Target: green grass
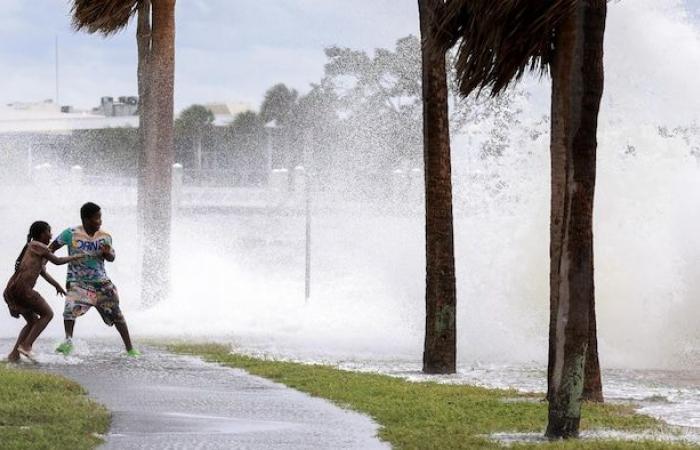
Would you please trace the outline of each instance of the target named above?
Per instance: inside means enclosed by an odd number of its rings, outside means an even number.
[[[496,432],[543,432],[546,424],[547,410],[546,404],[537,400],[542,396],[523,395],[513,391],[488,389],[470,386],[410,382],[390,376],[346,371],[329,366],[267,360],[231,353],[229,347],[213,344],[170,344],[167,349],[175,352],[200,356],[208,361],[242,369],[254,375],[270,379],[311,395],[327,399],[340,406],[369,415],[380,425],[379,437],[398,449],[480,449],[501,448],[486,437]],[[652,418],[634,413],[633,405],[607,405],[586,404],[583,410],[582,429],[671,432],[664,424]],[[512,448],[581,449],[670,449],[695,448],[688,445],[654,441],[632,442],[606,440],[572,441],[537,444],[519,444]]]
[[[6,364],[0,362],[0,448],[4,450],[37,449],[57,449],[74,450],[91,449],[102,443],[102,439],[97,435],[105,433],[109,426],[110,418],[108,411],[100,405],[88,399],[84,390],[79,385],[60,376],[13,368]]]

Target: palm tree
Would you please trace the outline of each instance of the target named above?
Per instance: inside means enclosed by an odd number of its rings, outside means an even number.
[[[167,295],[169,280],[169,260],[170,250],[172,165],[174,161],[173,128],[174,46],[175,22],[174,18],[175,0],[73,0],[72,14],[75,29],[110,35],[124,28],[132,17],[138,13],[137,40],[139,59],[137,69],[140,100],[140,124],[139,139],[140,143],[138,181],[139,238],[141,242],[142,256],[142,301],[148,304],[159,301]]]
[[[137,7],[137,30],[136,34],[137,46],[137,80],[139,99],[139,135],[138,158],[137,187],[137,247],[142,250],[146,241],[146,220],[145,216],[146,204],[146,193],[148,189],[146,183],[146,140],[147,118],[145,112],[148,108],[149,90],[148,82],[149,78],[148,68],[151,46],[152,35],[151,30],[151,0],[140,0]],[[144,281],[146,277],[142,275],[142,303],[146,302],[146,291],[147,287]],[[142,252],[141,257],[142,274],[146,274],[148,269]]]
[[[189,140],[191,144],[195,162],[195,170],[197,179],[201,184],[203,171],[202,160],[202,143],[204,135],[211,133],[215,117],[213,113],[203,105],[194,104],[183,110],[175,121],[175,134],[184,137]]]
[[[548,378],[549,420],[546,435],[553,438],[577,436],[580,422],[581,400],[585,391],[589,398],[602,400],[597,349],[594,300],[592,219],[596,168],[597,121],[603,88],[603,42],[607,7],[606,0],[448,0],[439,41],[445,48],[460,42],[456,66],[463,96],[487,88],[495,96],[529,70],[551,71],[552,83],[551,164],[550,283],[550,338]]]
[[[445,50],[434,44],[440,26],[439,19],[444,12],[445,0],[418,0],[422,50],[422,84],[426,230],[426,324],[423,359],[423,371],[427,373],[454,373],[456,369],[456,292],[452,200],[450,139],[449,132],[448,97]]]

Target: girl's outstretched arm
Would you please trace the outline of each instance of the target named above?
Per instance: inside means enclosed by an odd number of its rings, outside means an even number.
[[[63,265],[75,261],[83,259],[88,255],[81,254],[63,257],[59,257],[47,250],[44,256],[46,259],[56,265]]]
[[[31,247],[32,251],[49,261],[56,265],[63,265],[76,260],[84,259],[86,256],[85,254],[81,254],[64,257],[59,257],[52,253],[47,246],[42,244],[38,245],[34,245]]]
[[[63,296],[67,295],[66,292],[62,286],[44,269],[43,268],[40,274],[44,279],[56,289],[57,294]]]

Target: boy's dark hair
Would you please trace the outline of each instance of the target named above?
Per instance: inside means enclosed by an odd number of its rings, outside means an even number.
[[[81,220],[86,220],[92,218],[96,214],[101,211],[101,207],[96,204],[91,202],[87,202],[81,207],[80,212]]]
[[[44,221],[37,221],[31,224],[27,238],[27,242],[16,260],[15,265],[15,271],[18,270],[28,245],[31,240],[35,240],[39,238],[44,232],[50,228],[49,224]]]

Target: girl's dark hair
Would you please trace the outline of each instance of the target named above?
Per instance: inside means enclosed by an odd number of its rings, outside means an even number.
[[[15,271],[18,270],[28,245],[31,240],[35,240],[39,238],[44,232],[50,229],[50,225],[44,221],[37,221],[31,224],[27,238],[27,242],[23,248],[17,259],[15,263]]]

